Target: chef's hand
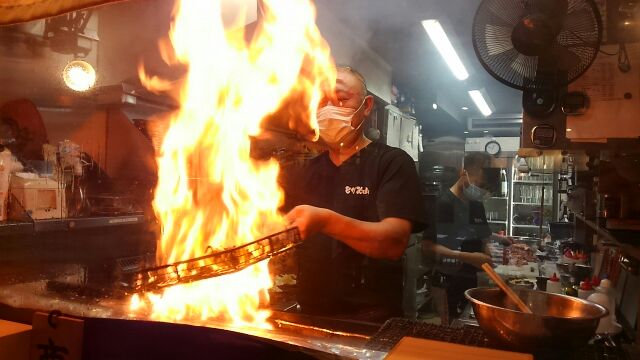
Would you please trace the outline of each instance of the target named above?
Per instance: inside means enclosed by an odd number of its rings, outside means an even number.
[[[505,246],[509,246],[513,244],[514,242],[514,238],[507,236],[496,234],[492,234],[491,237],[492,240],[496,241]]]
[[[453,258],[457,252],[446,247],[435,243],[434,241],[428,240],[422,240],[422,251],[424,255],[429,256],[436,256],[449,257]]]
[[[479,252],[470,253],[466,252],[458,252],[457,256],[456,258],[461,261],[469,264],[477,268],[482,269],[482,266],[485,262],[491,265],[493,264],[491,256],[485,253]]]
[[[491,256],[485,253],[479,252],[470,253],[456,250],[452,250],[444,246],[429,240],[424,240],[422,243],[423,254],[427,256],[432,256],[434,255],[456,259],[461,262],[469,264],[480,269],[484,263],[492,264],[492,260]]]
[[[288,221],[291,227],[298,227],[302,238],[305,239],[310,236],[322,231],[326,224],[330,216],[331,212],[327,209],[306,205],[302,205],[296,207],[289,212],[285,217]]]

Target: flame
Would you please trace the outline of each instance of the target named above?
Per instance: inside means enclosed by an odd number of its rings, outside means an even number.
[[[159,265],[203,256],[208,247],[219,250],[245,244],[261,237],[284,229],[286,225],[278,209],[283,200],[283,194],[277,183],[279,167],[276,161],[255,161],[250,156],[250,137],[259,134],[264,120],[284,113],[291,115],[286,121],[291,129],[311,129],[311,138],[318,138],[315,111],[322,97],[335,83],[336,71],[328,46],[315,24],[315,9],[310,0],[260,0],[261,17],[251,40],[247,41],[242,18],[238,18],[231,30],[225,30],[221,14],[221,1],[184,1],[177,4],[169,36],[174,52],[168,52],[166,44],[161,42],[163,60],[188,67],[185,81],[169,82],[148,75],[139,67],[140,79],[151,91],[164,91],[172,85],[179,84],[180,110],[174,114],[158,155],[158,180],[153,206],[163,228],[157,258]],[[266,260],[232,274],[169,288],[161,293],[149,293],[131,298],[130,309],[135,312],[149,311],[151,318],[166,321],[223,322],[232,326],[270,327],[266,321],[271,313],[260,304],[269,298],[267,290],[273,285]]]

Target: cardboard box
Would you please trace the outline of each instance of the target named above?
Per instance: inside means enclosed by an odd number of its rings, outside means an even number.
[[[3,320],[0,320],[0,359],[25,360],[29,359],[30,340],[31,336],[32,326]]]

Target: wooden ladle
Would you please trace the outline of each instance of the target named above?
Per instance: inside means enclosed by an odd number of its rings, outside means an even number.
[[[520,311],[526,313],[532,314],[531,310],[520,298],[504,281],[493,269],[488,263],[483,263],[482,268],[488,275],[500,288],[517,306]]]

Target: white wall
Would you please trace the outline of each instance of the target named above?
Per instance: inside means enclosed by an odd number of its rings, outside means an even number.
[[[367,45],[367,39],[360,38],[349,28],[347,24],[340,22],[333,14],[333,10],[329,9],[321,1],[317,1],[316,4],[318,12],[317,24],[323,36],[327,41],[331,48],[332,54],[337,64],[342,65],[348,65],[353,67],[363,74],[366,79],[368,88],[371,92],[390,104],[391,96],[392,68],[386,62]]]

